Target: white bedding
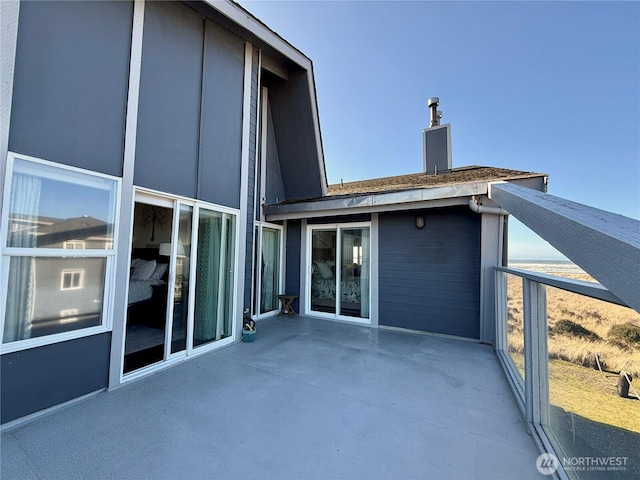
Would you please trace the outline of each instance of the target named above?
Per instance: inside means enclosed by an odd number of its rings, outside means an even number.
[[[152,285],[163,285],[167,282],[161,280],[153,279],[149,279],[145,280],[130,280],[129,285],[128,304],[131,304],[150,299],[153,293]]]

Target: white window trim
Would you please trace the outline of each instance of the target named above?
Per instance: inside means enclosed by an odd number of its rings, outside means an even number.
[[[95,179],[109,180],[115,183],[114,196],[114,216],[113,239],[118,238],[121,194],[122,183],[120,178],[71,166],[60,164],[34,157],[13,152],[7,152],[7,169],[5,179],[3,204],[0,220],[0,249],[2,272],[0,276],[0,354],[9,353],[107,332],[112,329],[113,318],[113,301],[115,286],[115,259],[117,255],[117,245],[110,249],[99,249],[79,250],[59,248],[25,248],[7,247],[9,210],[14,164],[16,159],[31,162],[34,174],[42,174],[37,168],[37,164],[60,170],[52,175],[46,175],[45,178],[59,179],[68,182],[69,178],[65,177],[64,172],[72,172],[77,183],[95,188],[103,188],[100,181],[91,181],[91,176]],[[105,258],[105,266],[103,304],[101,314],[102,324],[97,326],[55,334],[3,343],[10,258],[19,256],[87,258]],[[84,183],[77,176],[88,177]]]
[[[374,270],[372,258],[373,245],[372,234],[373,230],[371,221],[367,222],[338,223],[324,224],[307,224],[306,233],[306,244],[305,267],[301,271],[301,275],[306,275],[305,288],[304,310],[303,314],[307,316],[358,324],[373,325],[372,318],[374,314],[372,309],[374,289],[372,279]],[[370,241],[369,256],[370,260],[369,265],[370,270],[369,275],[370,280],[369,287],[369,318],[364,318],[354,317],[338,314],[338,300],[340,297],[340,289],[341,271],[336,267],[336,313],[320,312],[311,309],[311,290],[312,284],[311,280],[312,262],[312,234],[313,230],[336,230],[336,252],[340,251],[341,242],[340,239],[340,231],[347,229],[355,229],[356,228],[369,228]]]

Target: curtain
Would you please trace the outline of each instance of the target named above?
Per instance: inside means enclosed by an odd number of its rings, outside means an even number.
[[[362,240],[362,263],[360,272],[361,303],[361,318],[369,318],[370,272],[370,230],[366,228],[361,229]]]
[[[277,309],[277,303],[279,272],[279,231],[265,228],[262,229],[262,269],[261,314],[270,311]]]
[[[209,214],[201,211],[199,221],[196,269],[195,314],[194,337],[194,345],[200,345],[216,339],[217,334],[218,314],[219,296],[220,257],[222,220],[220,215]]]
[[[35,257],[12,257],[10,263],[10,273],[8,286],[4,332],[4,343],[31,338],[32,320],[35,301],[36,280]],[[36,236],[33,235],[38,217],[41,187],[41,179],[30,175],[21,174],[16,172],[13,176],[12,181],[10,203],[8,246],[13,247],[31,248],[36,247]],[[16,223],[15,228],[10,218],[19,216],[24,220],[23,224]],[[29,227],[27,221],[33,222],[33,226]]]

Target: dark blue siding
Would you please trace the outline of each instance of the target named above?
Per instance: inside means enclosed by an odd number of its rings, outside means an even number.
[[[2,388],[0,393],[1,409],[1,422],[5,423],[30,414],[68,401],[81,396],[106,388],[108,382],[109,356],[111,333],[105,333],[2,355],[0,359],[0,370],[2,381]]]
[[[269,87],[269,97],[274,129],[282,175],[282,181],[287,200],[315,197],[321,195],[322,175],[317,159],[318,155],[311,106],[307,73],[299,71],[289,71],[289,80]]]
[[[147,2],[145,8],[145,18],[143,44],[134,184],[192,198],[196,196],[197,169],[198,161],[204,20],[187,7],[171,2]]]
[[[389,213],[379,215],[379,324],[384,325],[475,338],[479,338],[480,260],[480,216],[463,207],[445,209]],[[415,218],[418,214],[425,217],[425,228],[419,231],[415,226]]]
[[[300,276],[301,272],[300,268],[301,262],[301,222],[298,220],[290,220],[287,222],[286,237],[285,282],[285,293],[300,296]],[[293,304],[294,308],[299,312],[299,303],[297,298]]]
[[[117,176],[122,176],[125,121],[130,57],[133,8],[131,2],[21,2],[20,8],[9,142],[9,150],[61,163]]]
[[[240,207],[240,187],[241,165],[243,89],[245,48],[243,40],[211,22],[206,22],[206,34],[202,102],[202,120],[200,140],[201,147],[200,154],[198,184],[198,198],[203,200],[236,208]]]

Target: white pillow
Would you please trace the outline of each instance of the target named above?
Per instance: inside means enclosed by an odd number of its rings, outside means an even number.
[[[319,261],[314,265],[316,265],[318,272],[325,279],[330,279],[334,277],[333,273],[331,269],[328,264],[324,262]]]
[[[161,280],[162,278],[165,274],[168,268],[168,264],[164,263],[159,263],[156,267],[153,273],[151,274],[150,279]]]
[[[156,268],[156,260],[146,261],[139,258],[135,264],[133,272],[131,276],[131,280],[145,280],[149,279],[154,272]]]

